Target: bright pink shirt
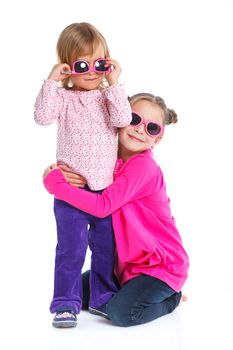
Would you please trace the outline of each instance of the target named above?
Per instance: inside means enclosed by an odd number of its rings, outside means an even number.
[[[57,86],[57,82],[52,80],[46,80],[43,85],[36,100],[34,117],[37,123],[43,125],[47,125],[57,121],[58,126],[57,137],[57,160],[66,163],[76,172],[84,176],[92,190],[98,190],[103,189],[110,185],[113,181],[113,170],[117,159],[118,139],[117,128],[126,126],[130,124],[132,118],[130,106],[126,92],[121,84],[116,84],[101,90],[79,91],[68,90]]]
[[[169,203],[170,201],[166,193],[166,188],[161,170],[153,158],[153,153],[149,150],[132,157],[124,163],[119,161],[116,166],[114,182],[101,194],[91,193],[68,184],[59,169],[54,170],[45,178],[44,183],[47,190],[58,198],[86,212],[99,217],[104,217],[112,213],[113,224],[117,251],[115,272],[121,284],[139,275],[144,274],[156,277],[164,281],[176,291],[180,291],[186,279],[189,265],[189,259],[183,246],[181,238],[176,226],[175,221],[171,214]]]

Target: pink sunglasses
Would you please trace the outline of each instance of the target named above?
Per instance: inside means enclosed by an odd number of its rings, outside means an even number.
[[[132,111],[132,120],[130,124],[132,126],[138,126],[142,124],[146,125],[145,126],[146,133],[151,137],[156,137],[162,135],[164,132],[164,126],[160,124],[153,122],[149,120],[146,120],[136,112]]]
[[[111,66],[106,67],[106,60],[103,58],[98,58],[94,63],[93,67],[92,65],[91,67],[90,64],[84,60],[78,60],[74,62],[72,67],[72,71],[64,71],[61,73],[65,74],[74,75],[86,74],[90,72],[101,73],[109,73],[111,70]]]

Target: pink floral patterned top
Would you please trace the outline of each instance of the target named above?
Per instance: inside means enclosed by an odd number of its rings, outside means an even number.
[[[57,161],[68,164],[73,170],[86,178],[89,186],[92,190],[98,190],[103,189],[110,185],[113,181],[113,176],[114,166],[117,158],[118,140],[118,134],[117,129],[128,125],[131,121],[131,110],[125,90],[121,84],[115,84],[102,90],[78,91],[69,90],[59,87],[56,81],[50,80],[45,80],[43,85],[36,100],[34,116],[36,122],[41,125],[49,125],[56,121],[58,125],[57,136]]]

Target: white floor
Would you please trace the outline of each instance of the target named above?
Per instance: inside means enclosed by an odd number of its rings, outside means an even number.
[[[6,317],[8,317],[8,324],[1,337],[2,344],[6,344],[0,349],[48,350],[79,349],[86,350],[93,349],[98,350],[133,349],[144,350],[148,349],[165,350],[208,350],[210,349],[233,350],[232,331],[232,300],[229,304],[230,295],[218,303],[216,308],[212,311],[212,302],[211,298],[202,298],[202,296],[194,293],[187,302],[183,303],[171,314],[163,317],[153,322],[144,325],[128,328],[122,328],[114,326],[106,320],[100,317],[92,315],[87,312],[83,312],[79,315],[77,328],[60,330],[53,328],[51,324],[52,316],[46,310],[41,308],[34,314],[22,310],[14,313],[10,308]]]

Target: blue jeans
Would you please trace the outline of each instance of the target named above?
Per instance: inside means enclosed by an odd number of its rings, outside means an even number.
[[[172,312],[179,304],[181,297],[181,292],[176,292],[164,282],[157,278],[142,274],[139,276],[134,278],[121,287],[121,288],[112,298],[107,304],[106,307],[107,314],[110,320],[116,325],[126,327],[146,323]],[[86,271],[83,275],[83,308],[87,310],[89,299],[88,300],[89,293],[89,271]]]
[[[82,276],[81,272],[85,259],[88,244],[92,252],[91,261],[90,286],[90,306],[96,308],[109,301],[118,289],[117,283],[113,274],[115,245],[111,216],[104,218],[98,218],[75,208],[63,201],[55,199],[54,204],[54,209],[57,227],[57,242],[55,263],[54,292],[53,298],[49,309],[53,313],[59,310],[72,309],[78,314],[82,306]]]

